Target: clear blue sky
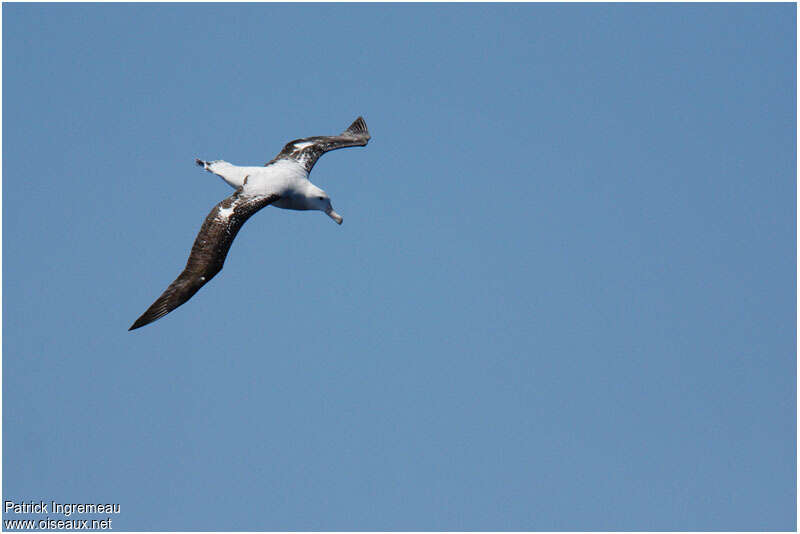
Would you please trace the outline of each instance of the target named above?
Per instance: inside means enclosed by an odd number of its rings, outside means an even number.
[[[3,495],[7,499],[121,503],[114,530],[597,530],[795,530],[796,493],[795,224],[796,92],[795,5],[451,5],[84,5],[4,4],[3,14]],[[126,330],[179,273],[204,216],[231,189],[194,165],[194,157],[261,165],[293,137],[338,133],[362,114],[374,137],[368,146],[324,155],[311,175],[345,219],[340,228],[322,213],[264,209],[242,228],[222,273],[179,310],[140,331]]]

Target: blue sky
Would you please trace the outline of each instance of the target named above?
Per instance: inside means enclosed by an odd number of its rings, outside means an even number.
[[[796,209],[795,8],[794,4],[444,5],[4,4],[3,11],[3,498],[121,504],[114,530],[795,530],[796,475]],[[231,192],[226,184],[193,165],[195,157],[247,164],[266,163],[290,138],[338,133],[363,114],[373,136],[368,147],[326,154],[311,173],[345,219],[341,228],[321,213],[263,209],[243,227],[221,274],[173,314],[133,333],[126,330],[182,269],[196,232],[211,207]]]

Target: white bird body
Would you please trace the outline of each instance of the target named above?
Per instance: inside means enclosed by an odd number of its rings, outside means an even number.
[[[343,133],[333,136],[316,136],[289,141],[275,158],[264,166],[238,166],[222,160],[207,162],[197,158],[196,163],[218,176],[236,190],[233,194],[216,205],[207,216],[195,240],[184,270],[151,306],[131,325],[130,330],[137,329],[162,317],[187,301],[221,270],[231,245],[242,225],[255,213],[269,205],[292,210],[320,210],[340,225],[343,218],[333,210],[330,199],[324,191],[309,181],[308,176],[319,157],[329,151],[347,147],[366,146],[370,138],[366,124],[360,116]]]
[[[303,165],[294,159],[281,159],[268,166],[238,166],[222,160],[210,162],[203,162],[205,169],[219,176],[234,189],[242,188],[242,194],[251,197],[258,197],[276,194],[280,196],[280,200],[273,203],[274,206],[285,209],[302,210],[315,209],[313,203],[308,200],[324,196],[324,191],[310,182],[308,178],[309,174]]]

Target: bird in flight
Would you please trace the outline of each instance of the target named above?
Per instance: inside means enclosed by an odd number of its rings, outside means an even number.
[[[185,268],[154,303],[133,323],[129,330],[137,329],[159,319],[186,302],[221,270],[232,243],[243,224],[256,212],[269,205],[292,210],[321,210],[340,225],[343,219],[332,207],[330,199],[324,191],[309,181],[308,176],[319,157],[326,152],[342,148],[367,145],[370,135],[363,117],[358,117],[341,135],[308,137],[289,141],[275,158],[263,166],[237,166],[221,160],[213,161],[196,160],[197,164],[206,170],[219,176],[235,189],[234,193],[216,205],[206,217],[194,242]]]

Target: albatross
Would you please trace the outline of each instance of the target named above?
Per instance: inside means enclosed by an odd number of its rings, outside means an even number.
[[[218,176],[235,189],[234,193],[217,204],[206,217],[194,242],[185,268],[154,303],[128,329],[133,330],[153,322],[169,313],[186,302],[221,270],[232,243],[244,223],[258,211],[269,205],[292,210],[319,210],[326,214],[338,224],[342,224],[343,218],[335,211],[326,192],[309,181],[308,176],[319,157],[329,151],[347,147],[366,146],[371,137],[363,117],[358,117],[341,135],[308,137],[289,141],[275,158],[263,166],[237,166],[222,160],[210,161],[196,160],[197,165]]]

